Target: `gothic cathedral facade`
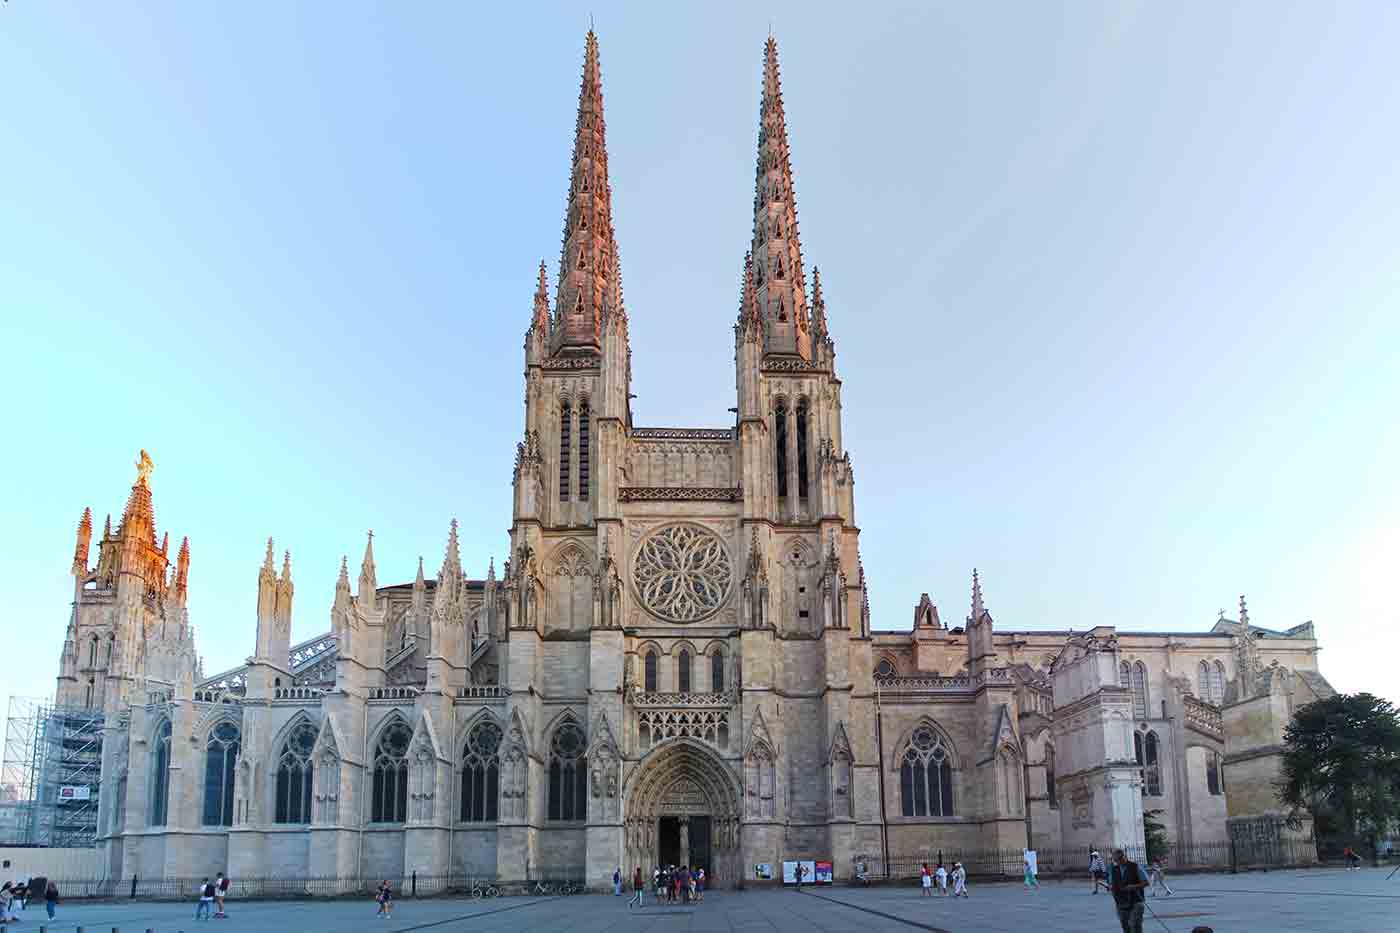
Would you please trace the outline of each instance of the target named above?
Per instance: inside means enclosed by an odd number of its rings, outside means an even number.
[[[629,330],[613,224],[597,40],[587,39],[562,252],[553,298],[542,262],[525,342],[525,425],[516,451],[509,559],[477,580],[464,574],[454,521],[437,577],[381,587],[370,537],[355,586],[343,562],[325,634],[293,645],[291,555],[277,563],[270,540],[258,579],[255,651],[244,665],[208,678],[201,672],[185,607],[191,557],[187,541],[170,567],[168,538],[158,546],[146,454],[116,533],[108,522],[90,567],[91,515],[84,513],[74,560],[75,600],[58,683],[58,703],[106,711],[97,835],[114,876],[406,877],[585,878],[591,885],[659,863],[702,865],[723,885],[788,859],[829,859],[844,878],[860,856],[1141,842],[1142,801],[1157,797],[1172,837],[1182,841],[1223,838],[1227,817],[1268,818],[1267,800],[1246,815],[1226,809],[1229,706],[1277,694],[1290,703],[1325,693],[1311,623],[1279,632],[1225,619],[1198,633],[995,632],[976,575],[968,619],[949,629],[925,594],[904,631],[872,631],[842,420],[842,390],[818,272],[803,267],[775,42],[765,45],[751,242],[743,264],[735,337],[736,416],[726,428],[642,428],[631,418]]]

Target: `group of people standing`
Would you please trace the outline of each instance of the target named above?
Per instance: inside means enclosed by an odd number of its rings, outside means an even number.
[[[966,885],[966,871],[961,862],[954,862],[950,872],[940,860],[935,869],[930,869],[928,862],[922,863],[920,875],[921,896],[931,897],[935,881],[942,897],[949,895],[949,884],[951,880],[953,897],[968,897]]]
[[[42,896],[45,903],[48,919],[53,920],[56,916],[56,908],[59,898],[58,887],[53,880],[41,876],[17,882],[6,881],[0,888],[0,924],[20,922],[22,918],[18,915],[18,911],[26,909],[30,900]]]
[[[658,903],[702,903],[707,877],[705,870],[698,866],[658,866],[653,869],[651,883]],[[644,895],[646,884],[641,867],[634,869],[632,883],[634,894],[628,902],[629,909],[634,903],[639,907],[644,906]],[[622,878],[619,867],[613,874],[614,894],[620,896],[622,889]]]

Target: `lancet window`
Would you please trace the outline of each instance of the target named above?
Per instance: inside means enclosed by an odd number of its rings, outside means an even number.
[[[500,728],[493,721],[483,720],[474,727],[468,735],[463,758],[460,819],[465,822],[495,822],[498,816],[499,779],[500,765],[499,752],[502,736]]]
[[[1145,793],[1150,796],[1162,796],[1163,792],[1162,787],[1159,740],[1155,732],[1148,732],[1143,740],[1144,758],[1144,785]]]
[[[1045,753],[1045,773],[1048,803],[1049,807],[1054,808],[1058,807],[1057,793],[1055,781],[1055,752],[1053,746],[1047,745]]]
[[[714,693],[723,693],[725,688],[724,661],[723,651],[715,650],[710,657],[711,667],[711,688]]]
[[[160,727],[152,753],[152,789],[149,826],[165,826],[168,818],[171,746],[172,742],[172,726],[170,720],[165,720]]]
[[[1131,691],[1133,700],[1134,718],[1144,721],[1148,716],[1147,670],[1142,660],[1131,664],[1125,661],[1120,663],[1119,676],[1120,686]]]
[[[590,464],[589,460],[590,432],[589,418],[590,408],[588,399],[580,401],[579,410],[578,441],[579,445],[579,477],[577,498],[581,501],[586,501],[590,493]]]
[[[677,691],[681,693],[689,693],[691,689],[691,654],[684,648],[679,652],[677,664]]]
[[[787,412],[784,404],[780,402],[775,411],[775,460],[778,497],[786,497],[788,492],[787,484]]]
[[[658,658],[655,650],[649,650],[646,654],[644,660],[644,690],[651,693],[658,692]]]
[[[798,497],[804,499],[808,497],[809,490],[808,463],[808,430],[809,416],[807,400],[803,399],[798,403],[795,422],[796,430],[796,440],[798,467]]]
[[[204,788],[203,826],[231,826],[233,822],[234,801],[235,764],[240,748],[240,731],[238,726],[231,722],[221,722],[210,732],[206,748]]]
[[[556,729],[551,742],[548,785],[548,819],[552,821],[581,821],[586,819],[587,763],[585,735],[577,723],[567,720]]]
[[[290,824],[308,823],[311,819],[311,808],[314,772],[312,761],[312,754],[318,734],[318,727],[311,722],[303,721],[295,726],[285,741],[278,761],[275,785],[274,822]]]
[[[572,405],[568,402],[564,402],[561,407],[560,422],[559,467],[559,495],[560,501],[569,501],[571,492],[571,474],[570,467],[572,420]]]
[[[935,730],[927,726],[921,726],[915,729],[902,755],[900,770],[902,812],[905,817],[927,817],[950,816],[954,815],[950,754],[941,737]]]
[[[1221,778],[1221,767],[1219,754],[1213,751],[1206,753],[1205,763],[1206,771],[1206,780],[1208,792],[1212,795],[1220,795],[1223,791],[1223,784]]]
[[[1207,661],[1201,661],[1198,668],[1198,694],[1202,700],[1217,705],[1223,704],[1225,677],[1224,667],[1221,661],[1217,660],[1212,663]]]
[[[412,735],[408,724],[400,720],[392,723],[382,731],[376,748],[370,821],[378,823],[397,823],[406,821],[408,788],[408,750]]]

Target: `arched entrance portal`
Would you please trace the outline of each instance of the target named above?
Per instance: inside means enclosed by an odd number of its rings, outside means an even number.
[[[652,867],[667,864],[702,866],[717,885],[730,886],[741,876],[739,845],[739,789],[736,777],[714,751],[694,740],[682,738],[663,743],[643,758],[629,780],[624,799],[627,866],[640,866],[649,878]]]

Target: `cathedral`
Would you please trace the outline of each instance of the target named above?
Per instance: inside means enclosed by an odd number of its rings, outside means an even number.
[[[91,563],[92,512],[83,512],[73,562],[74,600],[57,683],[57,703],[104,713],[96,836],[112,877],[400,877],[610,880],[615,868],[697,864],[726,887],[790,859],[829,860],[839,880],[860,860],[959,852],[1142,844],[1144,810],[1158,810],[1173,842],[1191,844],[1292,833],[1267,783],[1278,767],[1278,741],[1293,706],[1333,692],[1319,674],[1312,622],[1277,631],[1253,625],[1246,609],[1185,632],[1120,632],[1096,619],[1066,631],[996,629],[975,571],[966,616],[945,621],[926,593],[903,625],[871,618],[854,514],[854,472],[843,438],[842,386],[819,273],[803,263],[775,41],[763,53],[752,236],[743,260],[734,342],[735,406],[727,427],[646,427],[632,423],[629,329],[613,222],[597,39],[586,40],[560,266],[552,289],[542,262],[524,340],[525,417],[515,455],[509,558],[468,577],[452,522],[440,566],[405,583],[380,584],[371,534],[356,573],[343,561],[324,634],[292,644],[293,564],[268,541],[258,578],[253,651],[242,666],[211,676],[202,671],[187,610],[191,545],[156,534],[150,458],[144,452],[117,528],[108,518]]]

